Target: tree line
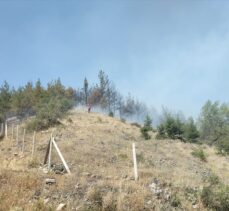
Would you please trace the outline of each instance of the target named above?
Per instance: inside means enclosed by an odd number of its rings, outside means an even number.
[[[82,88],[75,89],[71,87],[65,87],[62,83],[60,79],[55,80],[50,82],[44,87],[39,79],[35,83],[29,82],[27,84],[16,89],[12,87],[5,81],[0,88],[0,123],[6,121],[8,117],[17,116],[20,118],[34,117],[33,121],[29,125],[31,129],[39,130],[44,129],[52,125],[57,124],[59,119],[70,109],[77,105],[93,106],[97,106],[101,108],[111,116],[117,115],[121,118],[127,118],[134,115],[140,118],[147,113],[147,109],[146,105],[133,98],[130,93],[125,99],[117,90],[113,82],[107,76],[104,71],[100,70],[98,74],[98,83],[94,85],[90,85],[87,79],[84,79]]]
[[[7,118],[15,115],[21,118],[29,117],[33,117],[29,125],[30,129],[41,130],[58,123],[60,118],[64,116],[68,110],[77,105],[88,105],[97,106],[101,108],[111,116],[117,116],[124,119],[129,118],[134,116],[136,121],[142,123],[142,117],[145,117],[145,123],[141,129],[142,134],[147,139],[151,138],[148,132],[153,129],[151,125],[153,119],[150,110],[147,106],[130,95],[124,97],[117,89],[114,84],[105,73],[101,69],[98,74],[98,83],[91,86],[86,77],[81,88],[75,89],[71,87],[66,87],[62,84],[60,79],[49,82],[46,86],[42,85],[39,79],[35,83],[29,82],[24,86],[17,88],[10,87],[8,83],[4,82],[0,88],[0,123],[5,122]],[[205,143],[216,145],[221,153],[229,153],[229,105],[225,103],[213,102],[209,100],[204,105],[201,110],[199,117],[195,122],[192,117],[185,119],[182,115],[172,113],[165,109],[162,112],[160,124],[157,125],[157,138],[160,139],[168,138],[173,139],[179,139],[186,142]]]
[[[20,87],[17,89],[11,88],[7,82],[4,82],[0,89],[0,122],[4,122],[10,117],[15,115],[21,118],[24,118],[34,116],[34,118],[30,125],[31,129],[37,130],[49,127],[51,125],[58,123],[58,119],[62,117],[68,110],[74,106],[75,102],[75,90],[70,87],[66,88],[61,82],[60,79],[48,83],[46,89],[41,83],[38,79],[34,86],[32,82],[28,82],[25,86]]]
[[[157,138],[160,139],[170,138],[171,139],[179,139],[185,142],[200,143],[198,144],[204,143],[217,146],[219,153],[225,154],[229,154],[229,105],[226,103],[221,103],[217,101],[215,102],[208,100],[201,109],[200,114],[196,122],[191,117],[186,120],[178,114],[173,114],[164,109],[161,123],[157,127]]]

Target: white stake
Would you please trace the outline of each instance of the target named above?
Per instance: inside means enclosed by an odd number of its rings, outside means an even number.
[[[36,132],[34,130],[33,138],[32,151],[32,158],[34,156],[35,146],[35,142]]]
[[[12,124],[12,141],[14,138],[14,124]]]
[[[25,134],[26,130],[24,128],[23,137],[22,149],[22,153],[24,153],[25,143]]]
[[[17,146],[19,145],[19,136],[18,138],[19,134],[19,126],[17,124],[17,132],[16,136]]]
[[[135,180],[138,180],[138,174],[137,165],[136,152],[135,147],[135,143],[133,143],[132,146],[133,151],[133,155],[134,169],[134,174]]]
[[[5,124],[5,135],[7,139],[8,137],[8,126],[6,122]]]
[[[70,170],[65,160],[58,147],[53,137],[52,141],[55,148],[62,162],[65,167],[66,171],[70,174],[71,174]]]

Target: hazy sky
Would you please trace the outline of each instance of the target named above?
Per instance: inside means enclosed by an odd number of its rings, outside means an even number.
[[[39,78],[43,83],[60,77],[63,83],[77,88],[81,86],[85,75],[91,83],[97,82],[97,73],[101,68],[105,71],[123,94],[131,93],[136,97],[159,110],[163,105],[171,109],[183,111],[186,116],[191,115],[197,116],[201,107],[208,99],[229,102],[229,11],[229,1],[208,0],[185,0],[181,1],[171,0],[166,1],[140,0],[136,1],[132,0],[98,0],[70,0],[66,1],[30,0],[25,1],[15,0],[0,0],[0,83],[6,80],[12,85],[16,86],[23,85],[28,81],[34,81]]]

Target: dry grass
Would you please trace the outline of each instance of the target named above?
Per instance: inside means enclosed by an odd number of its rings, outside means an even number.
[[[51,210],[64,201],[67,205],[67,210],[77,209],[82,210],[134,210],[192,210],[192,201],[187,199],[186,190],[201,189],[206,182],[206,178],[213,172],[219,176],[225,183],[229,183],[229,169],[228,158],[217,155],[213,149],[204,145],[204,151],[208,155],[206,164],[190,154],[196,146],[191,144],[168,140],[155,140],[155,133],[150,140],[146,141],[142,139],[139,128],[132,125],[101,114],[73,111],[57,128],[52,128],[45,133],[37,132],[36,143],[36,149],[34,158],[31,157],[32,141],[32,134],[26,134],[25,153],[21,154],[14,139],[5,140],[0,143],[1,154],[0,159],[1,164],[0,179],[0,206],[2,210],[8,210],[18,207],[28,210]],[[41,167],[43,162],[46,148],[52,130],[59,146],[71,170],[72,175],[57,175],[52,172],[48,174],[44,174]],[[155,179],[160,180],[160,187],[167,190],[170,194],[172,199],[165,199],[152,193],[149,186]],[[139,178],[137,182],[133,181],[132,142],[136,142],[136,147],[139,172]],[[48,177],[56,179],[56,185],[45,185],[43,180]],[[57,164],[62,162],[53,148],[52,163]],[[178,208],[172,207],[178,199],[182,200]],[[201,203],[197,201],[199,209],[204,210]],[[48,199],[47,205],[43,202]],[[18,155],[14,155],[16,151]]]

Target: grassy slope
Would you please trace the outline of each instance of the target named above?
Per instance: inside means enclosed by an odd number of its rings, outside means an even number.
[[[175,210],[193,210],[194,203],[200,210],[204,210],[196,193],[207,183],[207,179],[212,173],[216,173],[225,183],[229,184],[229,170],[228,157],[217,156],[213,148],[203,146],[207,156],[207,162],[203,162],[192,156],[191,153],[196,145],[182,143],[178,141],[165,140],[161,141],[154,139],[154,133],[152,139],[147,141],[143,140],[137,127],[103,115],[94,113],[88,113],[81,111],[74,111],[68,116],[73,121],[63,120],[63,124],[55,128],[54,135],[61,150],[72,171],[72,175],[58,175],[53,173],[45,174],[42,169],[45,151],[52,129],[44,133],[37,133],[35,159],[31,160],[32,134],[26,134],[26,149],[24,154],[13,155],[18,151],[15,141],[10,138],[0,143],[1,152],[0,157],[1,166],[0,173],[0,210],[13,210],[21,208],[28,210],[44,210],[48,207],[56,208],[59,203],[63,202],[67,204],[67,210],[75,209],[80,210],[156,210],[174,210],[174,202],[181,200],[181,205]],[[132,154],[131,147],[132,141],[136,143],[137,155],[140,179],[136,183],[133,179]],[[159,195],[155,195],[148,186],[153,182],[159,180],[158,188],[163,192]],[[48,186],[44,183],[44,179],[49,177],[56,178],[57,184]],[[59,157],[53,149],[53,163],[60,163]],[[49,199],[46,205],[42,204],[45,199]],[[170,198],[166,197],[166,193]]]

